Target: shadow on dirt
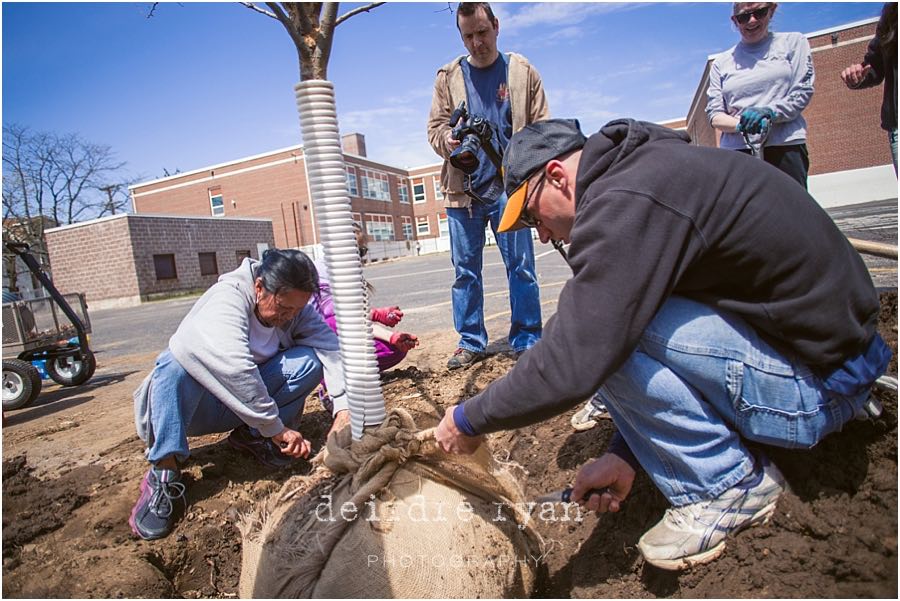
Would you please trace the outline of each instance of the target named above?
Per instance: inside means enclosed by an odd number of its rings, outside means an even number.
[[[23,424],[33,420],[42,418],[57,412],[81,405],[94,399],[94,395],[88,394],[93,390],[122,382],[137,371],[133,371],[119,373],[98,375],[83,385],[71,387],[58,387],[42,392],[34,402],[26,408],[5,414],[4,419],[4,425],[10,426]]]

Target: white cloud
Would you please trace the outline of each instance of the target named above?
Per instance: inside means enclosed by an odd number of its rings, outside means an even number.
[[[644,3],[607,3],[536,3],[527,5],[516,13],[509,13],[502,4],[491,5],[500,21],[501,33],[508,33],[513,34],[530,27],[537,26],[544,28],[562,26],[575,25],[595,15],[634,9],[642,7]]]
[[[579,119],[583,131],[587,134],[592,133],[608,121],[616,117],[622,116],[620,111],[615,108],[621,98],[585,88],[555,88],[547,91],[548,99],[554,117],[563,118],[575,118]]]

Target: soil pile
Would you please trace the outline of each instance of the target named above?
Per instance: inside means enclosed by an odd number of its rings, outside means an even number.
[[[792,491],[783,497],[770,523],[738,534],[718,561],[680,573],[663,572],[645,564],[635,546],[640,535],[662,517],[667,503],[642,473],[621,512],[602,516],[535,512],[533,524],[547,545],[537,596],[554,597],[897,597],[897,395],[877,393],[885,412],[878,422],[853,422],[809,452],[766,450],[788,479]],[[110,452],[117,458],[104,467],[82,466],[53,478],[36,478],[23,443],[12,454],[5,444],[3,468],[3,595],[7,597],[233,597],[237,594],[241,560],[241,536],[236,526],[238,513],[258,506],[292,477],[312,473],[305,460],[281,472],[267,471],[226,445],[223,435],[192,440],[193,456],[184,474],[191,508],[168,539],[148,543],[134,539],[126,522],[145,468],[140,441],[134,438]],[[494,452],[526,469],[521,484],[529,499],[570,484],[579,466],[602,453],[614,431],[610,421],[582,434],[571,431],[568,413],[541,424],[489,437]],[[511,368],[512,360],[496,354],[466,370],[401,368],[386,374],[384,392],[388,408],[401,407],[411,412],[421,428],[435,424],[446,408],[484,388]],[[895,352],[890,374],[897,376],[897,298],[896,291],[882,294],[881,332]],[[323,443],[330,419],[313,398],[303,419],[303,432],[318,449]],[[365,562],[349,577],[365,579]],[[446,354],[439,348],[436,363]],[[131,422],[118,425],[131,430]]]

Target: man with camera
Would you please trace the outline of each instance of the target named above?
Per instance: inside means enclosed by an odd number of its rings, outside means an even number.
[[[466,367],[483,357],[488,337],[484,322],[482,264],[486,225],[490,223],[507,269],[511,312],[509,343],[516,356],[534,345],[540,338],[542,327],[532,239],[528,231],[498,233],[497,228],[506,203],[499,162],[512,134],[529,123],[549,118],[549,111],[539,74],[523,56],[514,53],[500,54],[497,49],[499,22],[488,3],[459,3],[456,24],[469,55],[460,57],[439,69],[435,82],[433,100],[428,122],[429,143],[444,160],[441,177],[450,234],[451,253],[456,275],[451,294],[455,329],[461,334],[458,348],[448,362],[448,369]]]

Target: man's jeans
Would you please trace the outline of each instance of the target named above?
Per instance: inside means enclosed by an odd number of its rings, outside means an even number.
[[[482,272],[486,225],[490,224],[506,267],[511,311],[511,324],[508,341],[513,350],[522,351],[531,347],[540,339],[542,328],[539,289],[536,276],[533,245],[529,228],[497,235],[497,228],[507,199],[505,195],[490,205],[473,201],[470,208],[447,208],[451,247],[451,252],[456,278],[451,292],[454,326],[461,336],[459,347],[475,352],[483,352],[487,346],[488,338],[484,320],[484,290]]]
[[[788,448],[808,449],[853,418],[868,398],[868,392],[849,398],[830,393],[806,366],[782,356],[758,336],[753,328],[736,316],[684,298],[672,297],[666,302],[643,334],[636,350],[616,374],[597,391],[630,449],[664,495],[676,506],[715,498],[753,471],[754,459],[743,439]]]
[[[175,455],[181,462],[189,456],[188,437],[229,431],[243,424],[242,420],[188,374],[167,348],[158,358],[151,379],[150,398],[151,444],[146,457],[153,464],[168,456]],[[314,350],[309,347],[297,346],[276,355],[258,368],[268,391],[279,407],[279,415],[284,424],[290,424],[296,416],[302,413],[306,397],[322,378],[323,370]]]

